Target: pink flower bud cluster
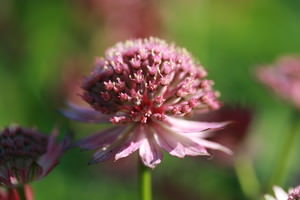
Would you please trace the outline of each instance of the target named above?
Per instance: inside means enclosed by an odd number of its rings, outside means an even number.
[[[213,81],[204,79],[207,74],[201,65],[195,62],[191,55],[184,49],[176,47],[156,38],[149,38],[147,39],[140,39],[117,44],[106,52],[105,58],[96,59],[95,68],[91,74],[85,80],[82,87],[84,90],[83,97],[94,109],[103,113],[112,115],[110,121],[115,124],[133,122],[147,123],[152,119],[161,120],[165,119],[165,115],[184,116],[195,110],[201,111],[215,109],[219,108],[219,104],[216,98],[216,92],[212,89]]]
[[[40,133],[34,130],[22,128],[18,126],[10,126],[2,131],[0,135],[0,185],[8,187],[13,187],[26,184],[37,179],[39,179],[48,174],[48,172],[58,163],[58,158],[63,151],[63,144],[56,144],[53,136],[48,136]]]

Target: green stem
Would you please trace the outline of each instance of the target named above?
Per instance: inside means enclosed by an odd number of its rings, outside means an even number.
[[[152,200],[152,192],[151,169],[145,166],[141,160],[139,158],[139,170],[138,174],[139,182],[139,200]]]
[[[289,164],[293,149],[296,143],[296,139],[298,135],[297,132],[298,125],[300,118],[300,114],[298,111],[294,111],[291,119],[290,129],[289,131],[284,138],[285,140],[283,144],[277,157],[275,168],[271,176],[269,187],[268,189],[271,190],[273,185],[282,185],[286,176],[289,166]]]
[[[248,199],[257,199],[258,196],[260,191],[260,184],[257,178],[256,173],[254,169],[253,164],[250,158],[245,154],[241,154],[236,157],[234,164],[235,170],[242,190],[245,195]]]
[[[16,189],[19,196],[19,199],[22,200],[27,200],[26,195],[25,189],[25,185],[23,186],[23,185],[16,188]]]

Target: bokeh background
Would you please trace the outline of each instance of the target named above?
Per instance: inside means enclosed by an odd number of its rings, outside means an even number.
[[[221,92],[224,108],[218,112],[198,117],[205,120],[235,120],[236,124],[212,138],[236,151],[233,157],[214,152],[211,158],[187,158],[182,160],[165,155],[164,161],[153,171],[154,199],[161,200],[211,200],[227,200],[260,199],[265,192],[270,192],[270,185],[275,182],[285,188],[300,184],[299,158],[300,144],[300,136],[288,145],[291,149],[289,154],[280,157],[281,148],[284,144],[290,124],[289,117],[293,109],[259,84],[255,77],[255,66],[272,63],[280,56],[300,53],[300,0],[161,0],[21,0],[0,0],[0,127],[15,123],[28,127],[35,127],[48,134],[54,126],[60,127],[62,133],[73,132],[76,139],[103,128],[103,125],[88,125],[69,121],[60,116],[58,109],[62,107],[67,100],[80,101],[77,95],[81,76],[90,71],[95,56],[101,56],[106,48],[118,41],[137,37],[158,36],[187,48],[208,70],[210,79],[215,80],[215,87]],[[81,152],[77,149],[72,149],[65,154],[60,163],[45,179],[32,184],[37,200],[72,200],[95,199],[132,200],[137,199],[136,162],[135,156],[116,162],[107,162],[91,166],[87,165],[91,152]],[[286,168],[282,176],[273,171],[277,168]]]

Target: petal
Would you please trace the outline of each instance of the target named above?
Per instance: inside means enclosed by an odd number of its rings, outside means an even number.
[[[232,153],[232,151],[226,147],[220,144],[210,141],[204,139],[196,138],[195,141],[202,146],[204,146],[204,147],[216,150],[222,151],[226,153],[231,155]]]
[[[123,144],[131,138],[133,133],[135,133],[133,131],[135,127],[133,126],[127,126],[126,128],[122,127],[119,127],[120,131],[118,129],[117,131],[118,133],[116,139],[99,146],[97,151],[93,154],[93,159],[88,163],[91,164],[92,164],[104,161],[109,159],[113,157],[120,151],[123,146]],[[100,140],[99,142],[102,143],[104,142]],[[100,137],[97,139],[101,139],[101,137]]]
[[[205,149],[206,148],[214,149],[215,150],[219,150],[229,154],[233,154],[231,150],[217,143],[213,142],[200,138],[196,135],[194,134],[182,133],[170,128],[166,125],[159,123],[155,122],[154,125],[155,129],[159,135],[160,136],[160,140],[166,140],[159,143],[163,146],[163,148],[171,154],[179,157],[183,155],[179,155],[181,154],[176,155],[178,148],[182,147],[176,143],[178,143],[182,144],[184,146],[186,155],[208,155],[208,154]],[[169,147],[164,144],[168,143]],[[173,147],[175,149],[170,149]]]
[[[126,157],[133,153],[139,149],[142,142],[142,141],[144,134],[142,134],[142,129],[140,126],[136,128],[133,134],[132,138],[128,139],[130,140],[124,145],[123,146],[115,156],[115,160]]]
[[[184,135],[178,133],[173,130],[167,128],[156,124],[156,125],[153,126],[155,130],[157,133],[157,138],[156,138],[159,145],[166,151],[172,155],[177,157],[182,158],[187,155],[192,156],[209,155],[209,154],[204,147],[193,140],[188,134]]]
[[[114,146],[113,148],[107,147],[109,148],[101,149],[97,150],[93,155],[93,156],[92,160],[89,161],[89,165],[92,164],[93,164],[105,161],[110,159],[114,156],[115,156],[117,152],[121,149],[121,145],[117,145],[119,146]]]
[[[154,167],[161,162],[163,155],[159,148],[159,146],[156,142],[154,138],[153,133],[149,129],[145,128],[146,133],[142,133],[145,135],[141,143],[139,150],[139,154],[145,166],[152,168],[156,168]]]
[[[115,127],[101,131],[85,138],[78,141],[76,144],[78,146],[82,149],[87,150],[91,150],[99,148],[102,148],[109,145],[115,141],[123,131],[124,129],[124,127],[120,126],[116,127]]]
[[[273,188],[275,195],[276,199],[279,200],[286,200],[288,199],[288,195],[281,187],[275,186]]]
[[[65,142],[64,142],[57,144],[56,141],[56,137],[58,133],[57,130],[54,130],[50,136],[49,139],[48,143],[47,152],[39,158],[37,162],[42,168],[42,172],[41,177],[45,176],[46,175],[58,164],[59,158],[62,154],[64,152],[65,146]]]
[[[264,198],[265,196],[265,200],[277,200],[275,198],[270,195],[265,195]]]
[[[72,103],[68,103],[67,106],[68,107],[59,111],[66,117],[70,119],[79,121],[83,122],[96,123],[102,122],[104,123],[106,122],[110,122],[109,120],[111,116],[107,115],[101,113],[88,108],[83,107],[76,105]]]
[[[170,128],[177,130],[181,132],[200,132],[210,130],[215,130],[223,128],[227,125],[231,123],[232,122],[203,122],[193,121],[181,119],[176,118],[167,116],[166,118],[166,122],[172,127]]]

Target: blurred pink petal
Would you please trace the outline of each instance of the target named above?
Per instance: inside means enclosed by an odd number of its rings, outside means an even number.
[[[60,143],[56,143],[56,136],[58,135],[58,131],[55,129],[49,137],[48,142],[47,149],[46,153],[39,158],[37,162],[40,166],[42,166],[43,173],[42,176],[45,176],[58,164],[59,160],[59,159],[62,155],[64,151],[71,142],[71,138],[69,137],[65,137],[64,141],[63,141]]]
[[[275,196],[275,197],[272,196],[267,194],[266,196],[265,194],[265,200],[291,200],[289,199],[288,198],[288,193],[285,192],[282,188],[278,186],[274,186],[273,189]]]
[[[265,66],[257,68],[256,74],[259,81],[269,88],[280,97],[288,102],[292,104],[300,110],[300,57],[292,56],[281,57],[273,66]]]
[[[72,103],[68,103],[67,107],[66,108],[61,110],[61,112],[64,116],[69,118],[73,120],[84,122],[95,123],[105,122],[109,122],[109,120],[110,116],[106,115],[104,115],[89,108],[88,108],[81,106],[76,105]]]
[[[296,200],[300,199],[300,186],[298,186],[294,188],[289,189],[289,191],[288,192],[284,191],[281,187],[277,186],[273,186],[273,190],[275,195],[274,197],[270,195],[269,194],[265,195],[265,200]]]
[[[118,126],[116,127],[110,128],[94,134],[83,139],[77,142],[77,145],[81,148],[86,150],[90,150],[102,148],[109,145],[114,142],[123,131],[124,129],[124,127]]]
[[[231,122],[202,122],[186,120],[172,117],[167,116],[169,117],[166,117],[166,121],[171,127],[172,128],[181,132],[187,132],[185,133],[194,132],[200,132],[212,130],[214,131],[218,129],[223,128]]]

